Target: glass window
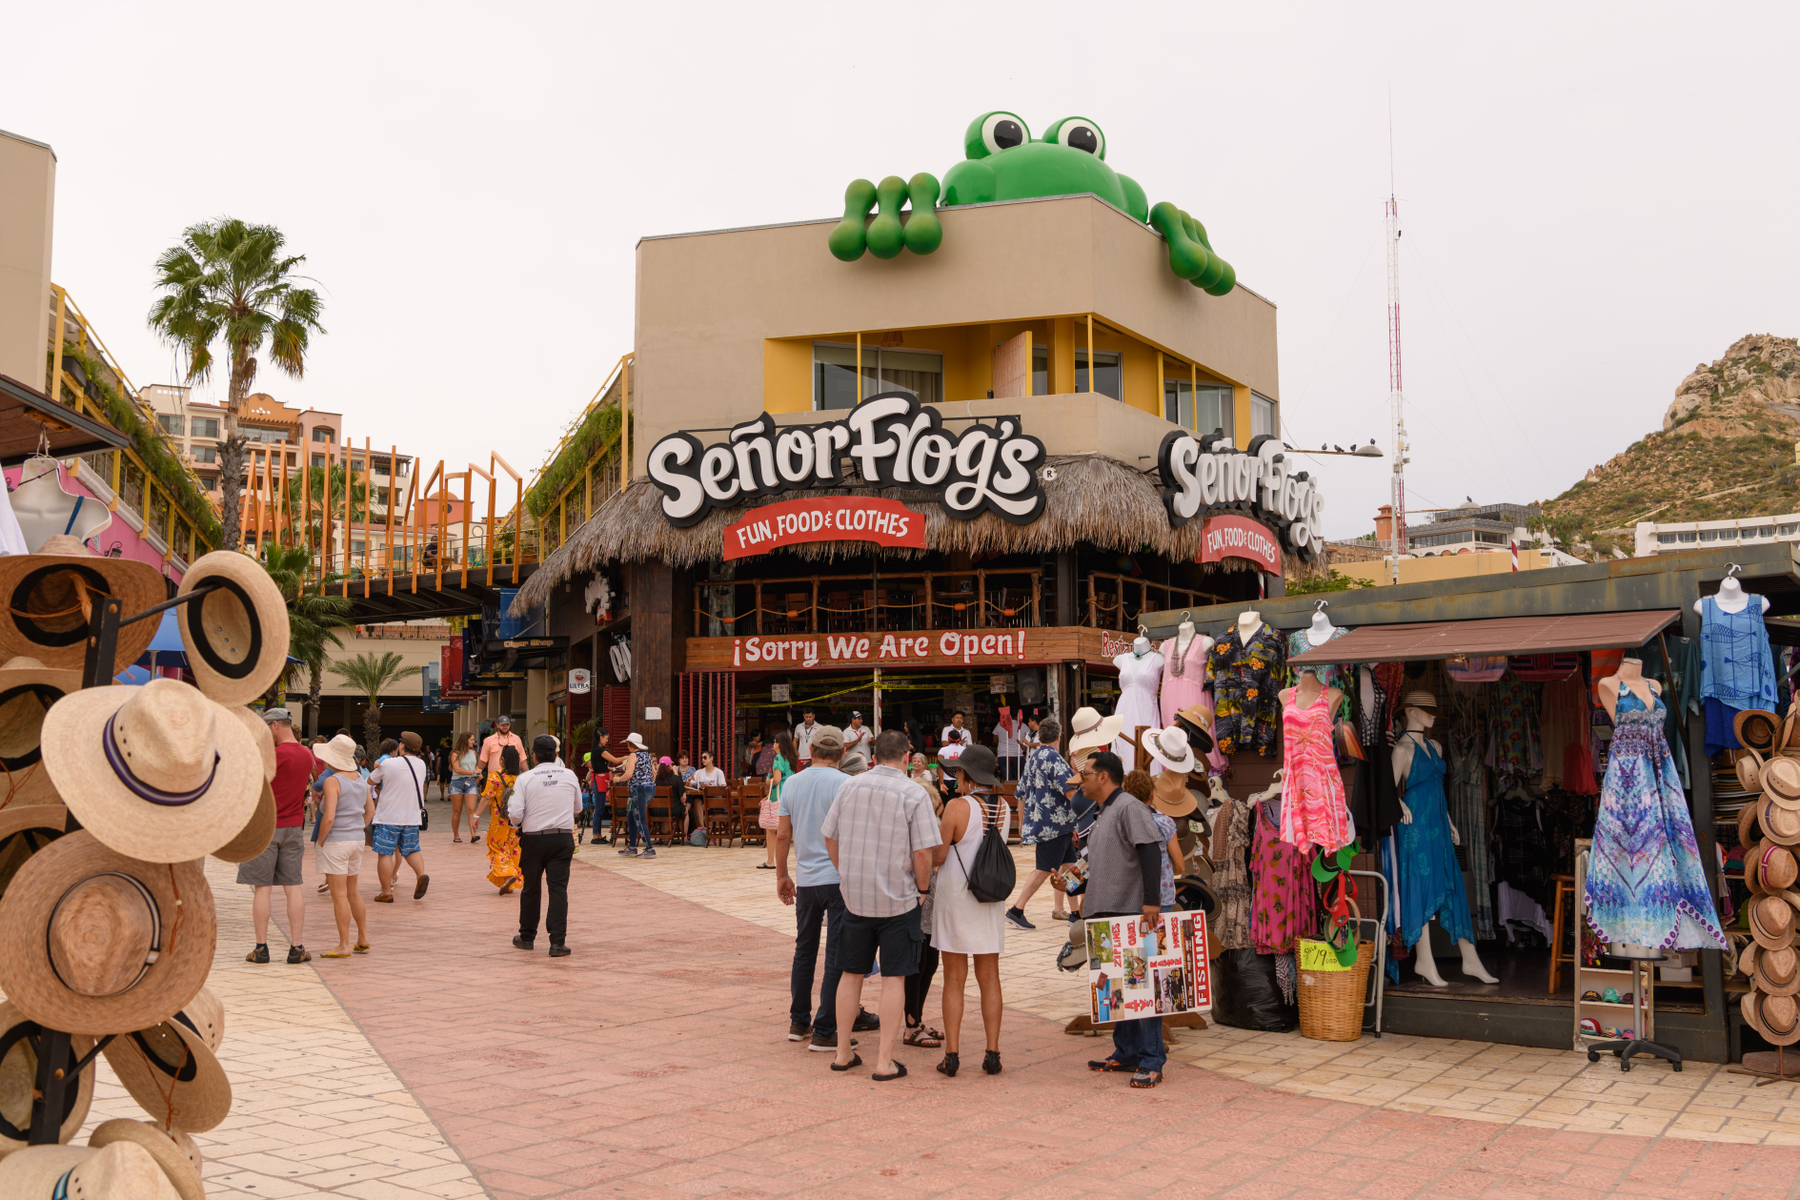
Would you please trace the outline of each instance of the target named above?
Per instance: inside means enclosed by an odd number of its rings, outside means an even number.
[[[1692,531],[1687,531],[1677,534],[1680,543],[1685,544],[1693,544],[1696,540],[1696,533]]]
[[[1165,379],[1164,398],[1165,418],[1198,434],[1219,433],[1229,436],[1234,434],[1234,409],[1232,388],[1202,382],[1196,389],[1189,380]]]
[[[1800,533],[1800,525],[1794,524],[1783,524],[1777,527],[1780,536],[1791,536]]]
[[[218,438],[219,433],[219,418],[193,417],[191,424],[191,430],[194,437]]]
[[[288,433],[284,430],[241,426],[240,431],[243,436],[252,441],[265,444],[272,444],[288,441]]]
[[[325,464],[325,456],[322,454],[313,454],[311,457],[311,466],[316,467],[323,467]]]
[[[364,540],[356,539],[352,541],[352,553],[358,555],[364,554],[366,549]]]
[[[183,418],[178,415],[163,414],[158,416],[158,421],[162,429],[168,434],[179,436],[183,433]]]
[[[884,348],[864,344],[861,357],[862,385],[859,398],[856,379],[857,347],[831,343],[814,343],[814,403],[817,410],[848,409],[864,398],[885,392],[904,391],[917,396],[921,403],[940,403],[943,399],[943,359],[940,353]]]
[[[198,478],[203,489],[209,491],[214,491],[218,490],[218,480],[216,475],[200,475]]]
[[[1049,395],[1049,355],[1048,346],[1033,345],[1032,382],[1032,396]]]
[[[1677,535],[1672,533],[1657,534],[1657,540],[1659,544],[1675,544],[1677,540]]]
[[[1122,399],[1120,354],[1115,352],[1094,351],[1095,379],[1093,390],[1117,400]],[[1090,391],[1087,353],[1086,348],[1075,350],[1075,391],[1079,393]]]
[[[198,462],[213,463],[217,461],[217,449],[213,446],[195,446],[190,451],[191,457]]]
[[[1775,526],[1760,526],[1756,531],[1756,536],[1761,537],[1771,537],[1775,536]]]
[[[328,427],[319,426],[312,429],[311,440],[315,442],[328,443],[332,442],[334,435],[334,430]]]
[[[1252,391],[1251,396],[1251,433],[1252,437],[1264,434],[1279,436],[1279,416],[1277,403]]]

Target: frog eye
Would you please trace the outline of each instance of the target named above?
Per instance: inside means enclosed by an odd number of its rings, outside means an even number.
[[[982,157],[1015,147],[1029,141],[1031,136],[1028,128],[1023,120],[1013,113],[1001,111],[987,114],[979,120],[978,133],[981,153],[975,156]],[[973,153],[976,147],[972,144],[967,148]]]
[[[1085,118],[1071,117],[1059,121],[1046,132],[1046,141],[1066,146],[1092,154],[1101,159],[1105,157],[1105,138],[1098,125]]]

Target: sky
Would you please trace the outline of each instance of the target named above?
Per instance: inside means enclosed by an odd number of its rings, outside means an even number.
[[[1800,4],[1546,4],[1436,5],[1217,4],[883,6],[768,3],[753,5],[199,4],[28,6],[7,15],[8,42],[45,51],[14,56],[0,77],[0,128],[51,143],[58,155],[54,270],[136,384],[179,381],[182,362],[146,329],[155,259],[191,222],[226,214],[281,227],[325,297],[324,325],[299,382],[264,371],[257,386],[289,404],[346,412],[345,434],[457,466],[496,451],[528,478],[631,343],[636,239],[648,235],[838,216],[848,180],[948,170],[974,115],[1006,107],[1040,132],[1060,116],[1085,115],[1106,131],[1109,164],[1201,219],[1242,283],[1277,303],[1284,437],[1297,446],[1390,440],[1383,204],[1392,187],[1399,200],[1409,508],[1550,498],[1654,427],[1684,375],[1746,333],[1800,334],[1800,97],[1791,80]],[[1388,491],[1390,459],[1315,458],[1331,537],[1365,534]],[[223,396],[222,375],[199,398]]]

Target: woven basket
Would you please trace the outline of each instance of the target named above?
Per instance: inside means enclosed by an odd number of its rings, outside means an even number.
[[[1364,1016],[1364,1001],[1368,974],[1374,954],[1374,942],[1363,941],[1358,944],[1356,962],[1347,970],[1322,972],[1299,969],[1298,993],[1300,1030],[1305,1038],[1324,1041],[1355,1041],[1362,1035]]]

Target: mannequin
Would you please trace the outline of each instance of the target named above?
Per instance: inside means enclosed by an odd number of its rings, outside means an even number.
[[[1743,611],[1748,604],[1752,595],[1744,590],[1740,581],[1733,574],[1726,577],[1721,583],[1718,593],[1712,598],[1720,609],[1725,612],[1735,614]],[[1758,595],[1754,598],[1758,601],[1762,613],[1766,614],[1770,607],[1771,601],[1765,596]],[[1704,615],[1704,597],[1692,605],[1694,612]],[[1733,563],[1730,568],[1735,572],[1736,567]]]
[[[1112,744],[1127,771],[1137,767],[1133,738],[1138,726],[1156,728],[1161,724],[1157,696],[1164,668],[1164,657],[1153,650],[1145,629],[1141,627],[1130,652],[1117,656],[1113,661],[1119,672],[1120,695],[1114,712],[1122,718],[1121,734]]]
[[[1306,633],[1307,641],[1314,647],[1322,646],[1337,636],[1337,631],[1324,611],[1329,602],[1321,599]]]
[[[1266,758],[1279,750],[1280,685],[1285,682],[1288,640],[1262,621],[1259,611],[1245,610],[1208,653],[1207,665],[1214,696],[1214,733],[1219,752],[1224,756],[1251,750]]]
[[[1241,641],[1247,645],[1262,627],[1260,612],[1252,610],[1247,610],[1239,614],[1236,627]]]
[[[1624,658],[1616,673],[1597,681],[1595,686],[1610,721],[1616,726],[1621,684],[1628,688],[1647,708],[1653,708],[1657,699],[1661,694],[1661,685],[1658,681],[1644,677],[1642,673],[1642,659]]]
[[[1423,916],[1413,942],[1416,973],[1434,987],[1448,986],[1436,968],[1430,946],[1430,920],[1437,919],[1457,938],[1464,974],[1488,984],[1499,982],[1481,964],[1472,939],[1472,927],[1461,875],[1450,846],[1460,845],[1460,836],[1449,820],[1442,782],[1444,768],[1442,746],[1424,736],[1436,723],[1436,699],[1428,693],[1412,692],[1403,701],[1404,732],[1391,755],[1397,784],[1404,798],[1401,802],[1401,823],[1395,830],[1401,881],[1403,935],[1408,932],[1409,917]],[[1418,880],[1421,887],[1442,889],[1445,895],[1417,897],[1417,912],[1407,903],[1409,874]],[[1448,831],[1448,846],[1439,841],[1433,825],[1440,820]],[[1424,911],[1426,903],[1436,905],[1432,911]]]
[[[1198,632],[1189,613],[1184,612],[1175,635],[1161,643],[1160,652],[1165,660],[1159,700],[1162,726],[1170,727],[1184,711],[1201,704],[1210,715],[1214,706],[1207,679],[1207,657],[1214,644],[1213,639]],[[1203,774],[1224,769],[1227,761],[1209,746],[1205,766],[1195,768]],[[1207,733],[1211,733],[1210,718],[1207,723]]]
[[[1307,854],[1316,846],[1332,852],[1354,841],[1343,785],[1334,754],[1334,714],[1343,697],[1340,690],[1324,686],[1314,671],[1302,669],[1297,686],[1280,692],[1284,724],[1284,775],[1287,798],[1283,806],[1280,828],[1281,839]]]

